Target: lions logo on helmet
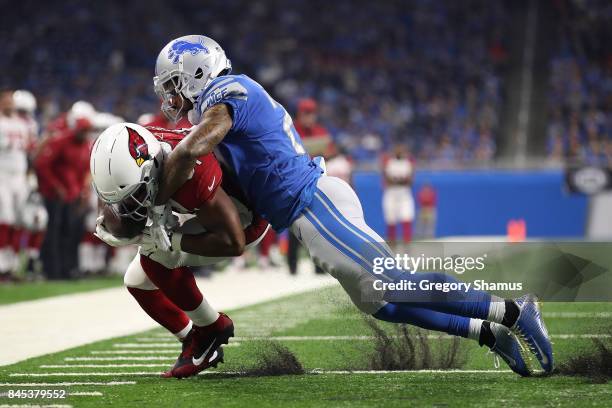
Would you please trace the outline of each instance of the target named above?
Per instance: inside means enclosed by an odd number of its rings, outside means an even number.
[[[138,166],[141,167],[145,161],[150,159],[150,157],[147,144],[144,138],[135,130],[129,127],[126,127],[129,137],[128,139],[129,151]]]
[[[168,57],[172,62],[174,64],[178,64],[180,56],[186,53],[190,53],[191,55],[195,55],[201,52],[209,53],[208,48],[199,42],[195,43],[183,40],[178,40],[173,43],[168,51]]]

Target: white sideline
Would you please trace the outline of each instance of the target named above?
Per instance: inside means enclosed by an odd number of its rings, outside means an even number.
[[[0,366],[15,363],[29,358],[64,350],[96,341],[133,334],[156,327],[156,323],[146,315],[123,287],[120,287],[76,294],[66,295],[0,306],[0,325],[2,332],[0,339]],[[255,271],[228,270],[214,275],[209,279],[198,279],[198,283],[210,303],[219,310],[225,310],[242,307],[335,284],[335,279],[325,275],[317,275],[313,273],[311,263],[304,259],[299,275],[293,276],[280,271],[263,273]]]
[[[75,386],[111,386],[130,385],[134,385],[137,383],[134,381],[112,381],[110,382],[55,382],[51,383],[47,382],[25,383],[0,383],[0,386],[11,387],[52,387]]]

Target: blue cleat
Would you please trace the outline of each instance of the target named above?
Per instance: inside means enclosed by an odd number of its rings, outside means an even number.
[[[495,345],[489,350],[503,359],[514,372],[524,377],[531,376],[531,371],[527,363],[528,359],[528,352],[522,344],[518,340],[514,334],[507,328],[501,324],[491,323],[490,325],[491,331],[495,337]],[[496,368],[499,368],[499,363],[496,359]]]
[[[528,294],[514,300],[520,309],[520,314],[515,324],[510,328],[516,335],[521,343],[527,346],[530,351],[536,356],[544,372],[549,373],[553,370],[554,365],[553,360],[552,344],[547,330],[541,315],[537,299],[534,295]]]

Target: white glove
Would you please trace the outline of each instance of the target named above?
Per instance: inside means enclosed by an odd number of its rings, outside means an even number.
[[[169,232],[171,245],[167,250],[159,247],[157,240],[154,238],[150,228],[145,228],[142,235],[142,240],[140,248],[140,254],[144,255],[157,262],[171,269],[176,267],[181,266],[181,259],[184,254],[181,250],[180,245],[182,234],[177,232]]]
[[[103,224],[104,218],[101,214],[96,220],[96,230],[94,234],[97,237],[107,244],[114,247],[118,247],[137,244],[141,242],[142,238],[142,235],[138,235],[132,238],[120,238],[116,237],[106,230]]]
[[[150,239],[154,242],[156,248],[166,251],[170,250],[171,244],[167,229],[166,223],[171,217],[171,210],[169,206],[160,206],[155,206],[149,209],[148,215],[152,222],[152,224],[149,228]]]

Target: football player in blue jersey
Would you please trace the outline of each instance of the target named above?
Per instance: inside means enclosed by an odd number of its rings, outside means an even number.
[[[197,158],[213,151],[240,185],[255,211],[262,215],[278,231],[288,228],[301,240],[316,264],[337,279],[359,310],[385,321],[411,324],[427,329],[473,339],[488,347],[505,361],[517,373],[526,376],[534,372],[528,361],[534,354],[545,373],[553,369],[552,347],[535,296],[527,295],[517,299],[502,299],[482,291],[468,290],[456,301],[445,300],[418,288],[421,281],[448,283],[457,282],[455,278],[443,273],[419,273],[410,275],[393,268],[381,274],[374,274],[373,262],[375,258],[394,257],[386,243],[366,224],[359,199],[350,186],[340,179],[324,175],[324,165],[308,156],[285,108],[273,99],[257,82],[245,75],[231,75],[231,63],[218,43],[203,35],[191,35],[172,40],[162,49],[156,61],[154,83],[155,91],[162,99],[162,109],[170,118],[177,120],[186,115],[194,127],[165,160],[156,200],[156,204],[163,204],[192,174]],[[377,290],[374,281],[392,283],[407,279],[416,283],[416,291],[401,293]]]

